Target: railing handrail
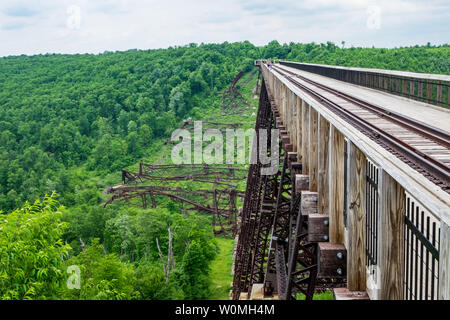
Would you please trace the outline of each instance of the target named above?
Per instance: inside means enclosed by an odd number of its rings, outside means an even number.
[[[438,74],[420,73],[404,71],[371,68],[349,67],[331,65],[321,64],[306,63],[302,62],[297,62],[285,60],[280,60],[280,62],[287,62],[296,64],[320,67],[334,69],[339,69],[353,71],[364,72],[376,74],[381,74],[401,77],[404,78],[409,78],[429,80],[433,81],[450,82],[450,75]]]

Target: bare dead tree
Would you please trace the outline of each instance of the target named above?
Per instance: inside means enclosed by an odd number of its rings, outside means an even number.
[[[167,258],[167,262],[165,262],[165,258],[160,248],[158,238],[156,238],[156,242],[159,255],[161,260],[164,273],[166,280],[166,282],[169,282],[170,278],[170,271],[176,268],[176,263],[173,252],[173,234],[171,230],[170,225],[168,228],[169,238],[169,242]]]
[[[83,253],[85,250],[85,244],[82,239],[83,238],[80,238],[81,248]]]
[[[167,272],[167,268],[165,262],[165,260],[160,248],[158,238],[156,238],[156,242],[158,251],[162,264],[164,274],[167,282],[169,281]]]

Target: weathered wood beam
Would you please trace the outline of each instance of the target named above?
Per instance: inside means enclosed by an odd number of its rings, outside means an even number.
[[[309,173],[309,119],[309,112],[310,108],[309,105],[307,105],[305,101],[302,101],[302,161],[302,174],[304,175],[308,175]]]
[[[318,210],[319,214],[329,215],[329,173],[329,149],[330,127],[330,123],[320,115],[319,116],[318,135],[318,185],[317,183],[318,191]]]
[[[296,140],[298,160],[301,163],[303,163],[302,158],[302,106],[303,102],[300,98],[296,96],[296,106],[297,110],[296,127]]]
[[[391,177],[383,170],[381,172],[381,181],[379,189],[380,213],[381,226],[379,243],[380,243],[379,261],[380,271],[380,294],[379,298],[383,300],[399,300],[403,299],[404,263],[404,241],[405,209],[406,197],[405,190]]]
[[[293,151],[297,153],[297,120],[298,116],[297,111],[298,113],[297,102],[297,98],[294,93],[290,90],[290,108],[292,116],[291,119],[291,124],[292,128],[290,132],[291,140],[291,141],[293,145]]]
[[[318,214],[317,213],[317,203],[318,201],[317,192],[303,191],[301,191],[301,209],[302,215]]]
[[[301,191],[305,191],[309,190],[309,176],[305,175],[297,174],[295,177],[295,191],[296,193],[300,193]]]
[[[329,151],[329,209],[330,227],[329,231],[330,235],[330,242],[343,244],[345,240],[344,211],[344,197],[345,191],[344,178],[345,154],[344,156],[345,141],[344,137],[332,124],[330,128]]]
[[[310,190],[317,192],[318,184],[318,112],[314,108],[310,107],[309,116],[309,166],[310,186]]]
[[[362,291],[366,289],[366,274],[365,251],[365,206],[366,196],[365,192],[366,178],[366,159],[364,154],[352,143],[350,143],[349,158],[349,200],[348,227],[348,246],[347,250],[348,254],[347,277],[347,286],[350,291]]]

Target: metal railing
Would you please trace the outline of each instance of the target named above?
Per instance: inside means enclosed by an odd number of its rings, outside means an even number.
[[[366,267],[377,265],[378,251],[378,232],[379,210],[379,203],[378,184],[379,170],[377,166],[367,159],[366,162]]]
[[[404,300],[438,300],[439,271],[439,248],[440,226],[439,220],[432,215],[426,210],[411,196],[407,194],[406,203],[405,228],[405,257]]]

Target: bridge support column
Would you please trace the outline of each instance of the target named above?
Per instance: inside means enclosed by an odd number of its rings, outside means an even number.
[[[290,132],[291,142],[293,146],[293,152],[297,152],[297,129],[296,127],[298,114],[297,113],[297,100],[295,94],[291,91],[290,90],[289,99],[289,107],[291,111],[290,124],[291,128]]]
[[[344,209],[344,191],[345,187],[344,182],[344,175],[345,157],[344,153],[345,143],[345,138],[332,124],[330,128],[329,149],[329,198],[329,219],[330,227],[329,231],[330,243],[336,243],[341,244],[345,243]]]
[[[297,111],[296,122],[296,134],[295,132],[296,138],[296,144],[297,158],[300,163],[302,163],[302,101],[299,97],[295,97],[296,102],[296,106],[295,106]]]
[[[380,270],[380,284],[379,299],[386,300],[399,300],[403,299],[404,263],[404,236],[405,206],[406,200],[405,189],[383,170],[381,172],[381,182],[379,190],[380,196],[380,212],[381,228],[379,244],[380,244],[379,262]]]
[[[348,246],[347,250],[348,254],[347,267],[347,286],[350,291],[364,291],[366,288],[365,231],[365,207],[366,195],[365,191],[366,185],[366,159],[364,154],[352,143],[349,144],[349,196],[348,231]]]
[[[326,119],[319,115],[318,136],[318,213],[324,215],[329,215],[329,157],[328,155],[329,151],[330,123]]]
[[[281,108],[282,106],[280,96],[281,89],[280,91],[281,85],[281,83],[277,78],[273,77],[273,96],[274,94],[275,105],[279,107],[280,113],[282,112]]]
[[[309,152],[309,166],[310,186],[310,190],[317,192],[318,184],[318,113],[315,109],[310,106],[309,115],[309,145],[310,143]]]
[[[309,146],[310,148],[309,139],[309,116],[310,106],[304,101],[302,101],[302,156],[301,160],[302,166],[302,174],[304,175],[308,175],[309,173]]]
[[[284,125],[287,129],[288,118],[287,120],[287,90],[286,86],[282,83],[280,83],[280,87],[281,109],[281,117]]]

